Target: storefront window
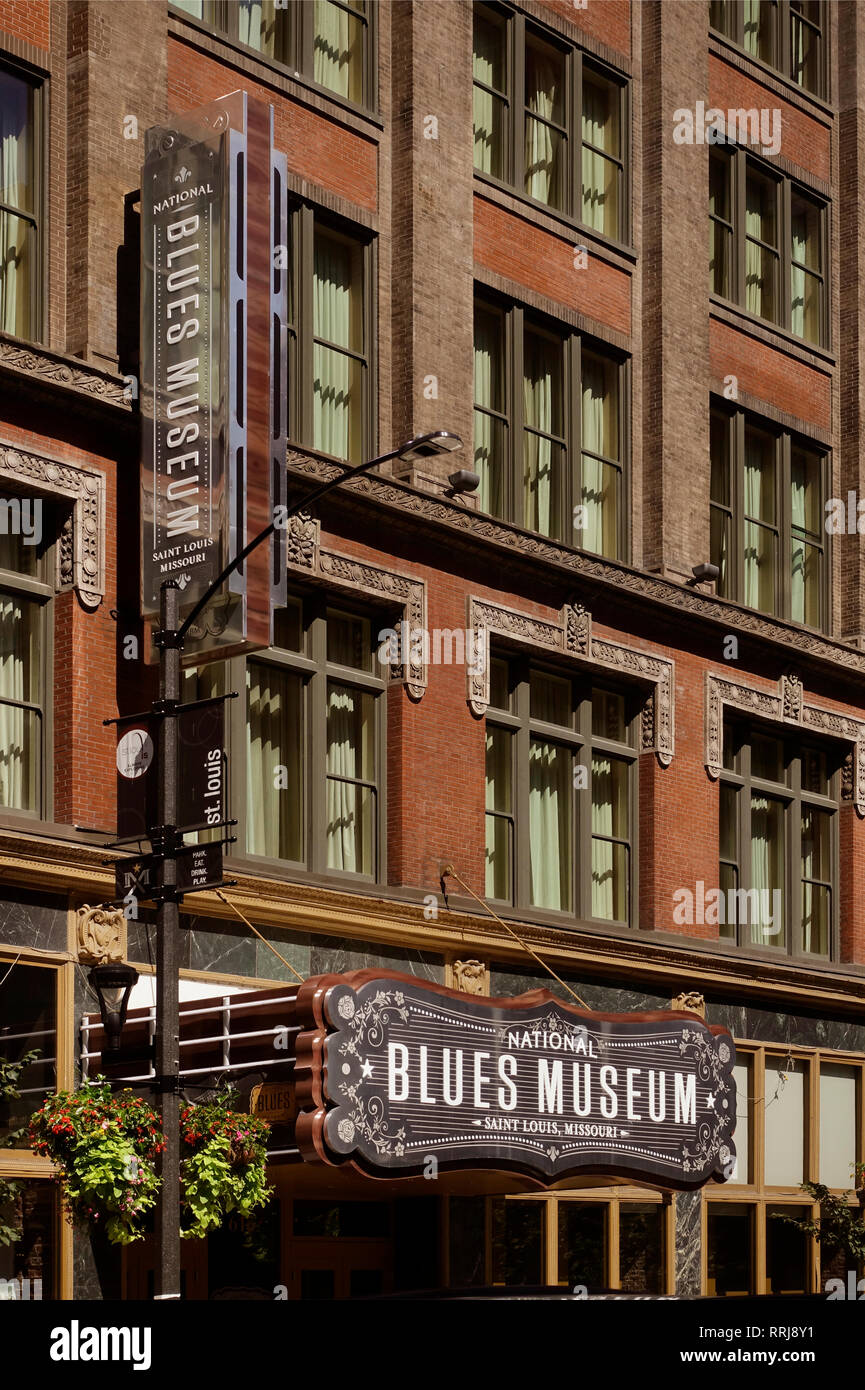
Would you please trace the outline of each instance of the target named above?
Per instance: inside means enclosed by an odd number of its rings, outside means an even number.
[[[53,1182],[37,1180],[20,1180],[15,1183],[16,1190],[11,1202],[0,1211],[0,1220],[21,1232],[20,1239],[8,1246],[0,1245],[0,1301],[11,1300],[31,1301],[52,1299],[58,1296],[56,1281],[57,1271],[56,1258],[58,1235],[57,1193]]]
[[[656,1203],[622,1203],[619,1212],[619,1286],[624,1292],[661,1294],[664,1290],[664,1209]]]
[[[804,1179],[804,1164],[805,1076],[802,1069],[794,1070],[787,1059],[767,1056],[765,1066],[765,1182],[767,1186],[799,1187]]]
[[[811,1208],[785,1205],[767,1207],[767,1275],[768,1291],[777,1295],[801,1294],[809,1291],[809,1258],[808,1239],[805,1234],[781,1218],[808,1219],[811,1213]]]
[[[543,1235],[545,1208],[542,1202],[502,1200],[493,1202],[493,1284],[530,1286],[544,1284],[543,1259],[544,1244]]]
[[[558,1278],[571,1289],[580,1284],[591,1290],[604,1288],[607,1284],[608,1209],[606,1205],[562,1200],[558,1207]]]
[[[709,1204],[707,1226],[708,1248],[708,1293],[717,1296],[742,1296],[753,1292],[753,1209],[746,1204],[732,1203]]]
[[[15,964],[11,969],[0,959],[0,1058],[13,1063],[30,1051],[38,1051],[39,1057],[21,1072],[17,1086],[20,1096],[17,1100],[0,1100],[0,1140],[7,1140],[10,1134],[27,1125],[30,1114],[38,1108],[45,1096],[56,1088],[56,988],[57,974],[53,969]],[[26,1133],[16,1142],[15,1147],[28,1148]]]

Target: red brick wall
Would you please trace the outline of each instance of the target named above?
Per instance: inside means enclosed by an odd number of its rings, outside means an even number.
[[[709,55],[709,106],[724,109],[778,109],[781,113],[781,156],[822,179],[828,181],[830,177],[830,129],[826,124],[809,116],[798,107],[784,101],[772,90],[746,76],[737,68],[715,56]]]
[[[258,99],[274,106],[274,137],[276,148],[285,153],[290,170],[369,210],[377,208],[377,144],[317,112],[285,97],[241,74],[236,73],[177,39],[170,38],[168,45],[168,106],[171,111],[186,111],[242,88]]]
[[[572,239],[554,235],[476,194],[474,206],[475,263],[625,334],[631,331],[630,276],[590,253],[586,268],[575,267],[575,248],[581,244],[577,232]]]
[[[720,379],[731,374],[737,377],[739,390],[745,391],[782,410],[825,429],[829,429],[831,418],[831,378],[829,374],[811,367],[757,340],[725,323],[713,319],[710,323],[710,360],[713,377]]]
[[[116,549],[111,539],[116,535],[116,462],[50,435],[4,421],[0,422],[0,437],[6,443],[75,464],[82,464],[99,469],[106,476],[105,597],[95,612],[84,608],[74,591],[62,592],[54,600],[53,785],[55,822],[113,829],[115,822],[115,732],[102,726],[102,720],[116,715],[115,678],[116,625],[109,612],[116,604]]]
[[[0,0],[0,29],[22,40],[47,50],[50,42],[50,0]]]
[[[544,0],[543,8],[569,21],[587,34],[628,56],[631,50],[631,0],[588,0],[581,9],[574,6],[573,0]]]

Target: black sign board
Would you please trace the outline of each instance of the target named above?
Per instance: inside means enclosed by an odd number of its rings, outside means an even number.
[[[178,787],[178,827],[187,830],[217,826],[224,818],[225,785],[224,708],[222,698],[179,709],[178,734],[180,748]],[[118,799],[118,836],[122,839],[135,837],[146,838],[157,821],[158,747],[162,722],[158,715],[122,724],[116,752]]]
[[[142,177],[142,227],[143,281],[142,336],[144,449],[142,487],[143,611],[158,612],[160,586],[168,577],[179,581],[185,601],[200,598],[227,562],[227,488],[222,353],[224,135],[214,133],[208,141],[196,141],[177,131],[161,131],[147,154]]]
[[[197,891],[222,884],[223,864],[222,843],[216,843],[192,847],[182,853],[177,862],[177,887],[180,892]]]
[[[541,989],[514,999],[485,999],[419,981],[412,976],[366,970],[312,978],[301,987],[297,1000],[298,1021],[305,1030],[297,1040],[298,1142],[305,1159],[333,1164],[347,1162],[376,1177],[401,1177],[423,1170],[432,1155],[440,1168],[518,1169],[543,1184],[578,1174],[610,1174],[657,1187],[687,1190],[730,1177],[736,1157],[732,1137],[736,1122],[735,1048],[728,1030],[707,1026],[695,1015],[671,1011],[612,1015],[582,1012]]]

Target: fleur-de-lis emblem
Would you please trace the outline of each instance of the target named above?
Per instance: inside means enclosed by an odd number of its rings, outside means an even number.
[[[183,591],[191,581],[189,575],[184,572],[178,577],[177,581],[178,587]]]
[[[192,171],[185,166],[183,166],[175,176],[174,181],[182,184],[192,177]]]

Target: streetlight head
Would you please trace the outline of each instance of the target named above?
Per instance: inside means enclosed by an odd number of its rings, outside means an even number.
[[[445,491],[445,496],[451,497],[465,493],[472,493],[479,487],[480,479],[478,474],[466,469],[460,469],[449,475],[449,480],[450,487]]]
[[[398,451],[398,457],[403,460],[414,462],[460,449],[463,442],[459,436],[447,431],[436,431],[418,437],[404,444]]]
[[[138,979],[138,972],[132,966],[122,962],[111,962],[94,966],[89,973],[89,981],[98,996],[101,1015],[106,1037],[106,1051],[119,1052],[121,1033],[125,1022],[129,996],[134,985]]]

